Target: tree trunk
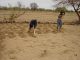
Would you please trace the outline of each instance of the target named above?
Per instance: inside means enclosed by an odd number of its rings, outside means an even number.
[[[78,17],[79,22],[80,24],[80,15],[78,11],[76,9],[75,11]]]
[[[80,16],[79,11],[75,8],[74,4],[72,5],[75,11],[75,13],[76,13],[79,20],[79,24],[80,22]]]

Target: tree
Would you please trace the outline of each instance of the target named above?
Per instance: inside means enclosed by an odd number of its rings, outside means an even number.
[[[58,11],[58,12],[63,10],[64,11],[69,11],[65,8],[67,7],[58,7],[54,10],[57,11]]]
[[[19,8],[22,8],[22,3],[18,1],[17,4]]]
[[[74,10],[78,17],[79,21],[80,24],[80,11],[79,13],[80,9],[80,0],[53,0],[58,2],[59,3],[55,5],[58,6],[59,6],[63,4],[64,5],[68,5],[69,7],[69,5],[73,7]]]
[[[31,3],[30,6],[32,10],[36,10],[38,7],[37,3]]]
[[[8,5],[10,9],[12,6],[9,2]]]

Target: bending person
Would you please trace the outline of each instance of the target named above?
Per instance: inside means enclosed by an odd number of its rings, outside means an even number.
[[[32,19],[30,22],[29,27],[29,33],[33,28],[33,33],[35,36],[35,30],[37,26],[37,20],[36,19]]]

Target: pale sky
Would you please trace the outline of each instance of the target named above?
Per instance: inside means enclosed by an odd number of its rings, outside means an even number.
[[[56,3],[51,0],[0,0],[0,6],[8,6],[8,4],[11,4],[13,6],[17,6],[17,2],[22,2],[20,3],[26,7],[30,7],[30,3],[33,3],[34,2],[38,4],[39,8],[52,9],[53,9],[53,5]],[[71,9],[73,8],[68,8]]]
[[[3,6],[8,6],[8,3],[12,5],[12,6],[16,6],[17,4],[17,2],[21,2],[23,6],[24,4],[27,8],[28,7],[31,5],[29,4],[33,2],[37,3],[40,8],[52,9],[54,7],[51,7],[55,4],[51,1],[53,0],[0,0],[0,5]]]

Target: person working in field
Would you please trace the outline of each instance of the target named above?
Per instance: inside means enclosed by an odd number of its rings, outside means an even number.
[[[28,31],[29,33],[32,29],[33,31],[34,36],[35,34],[35,30],[37,26],[37,20],[36,19],[32,19],[30,22],[29,27],[29,31]]]
[[[62,27],[63,21],[62,23],[62,18],[65,14],[65,12],[63,11],[61,11],[58,17],[57,22],[57,31],[60,32]]]

